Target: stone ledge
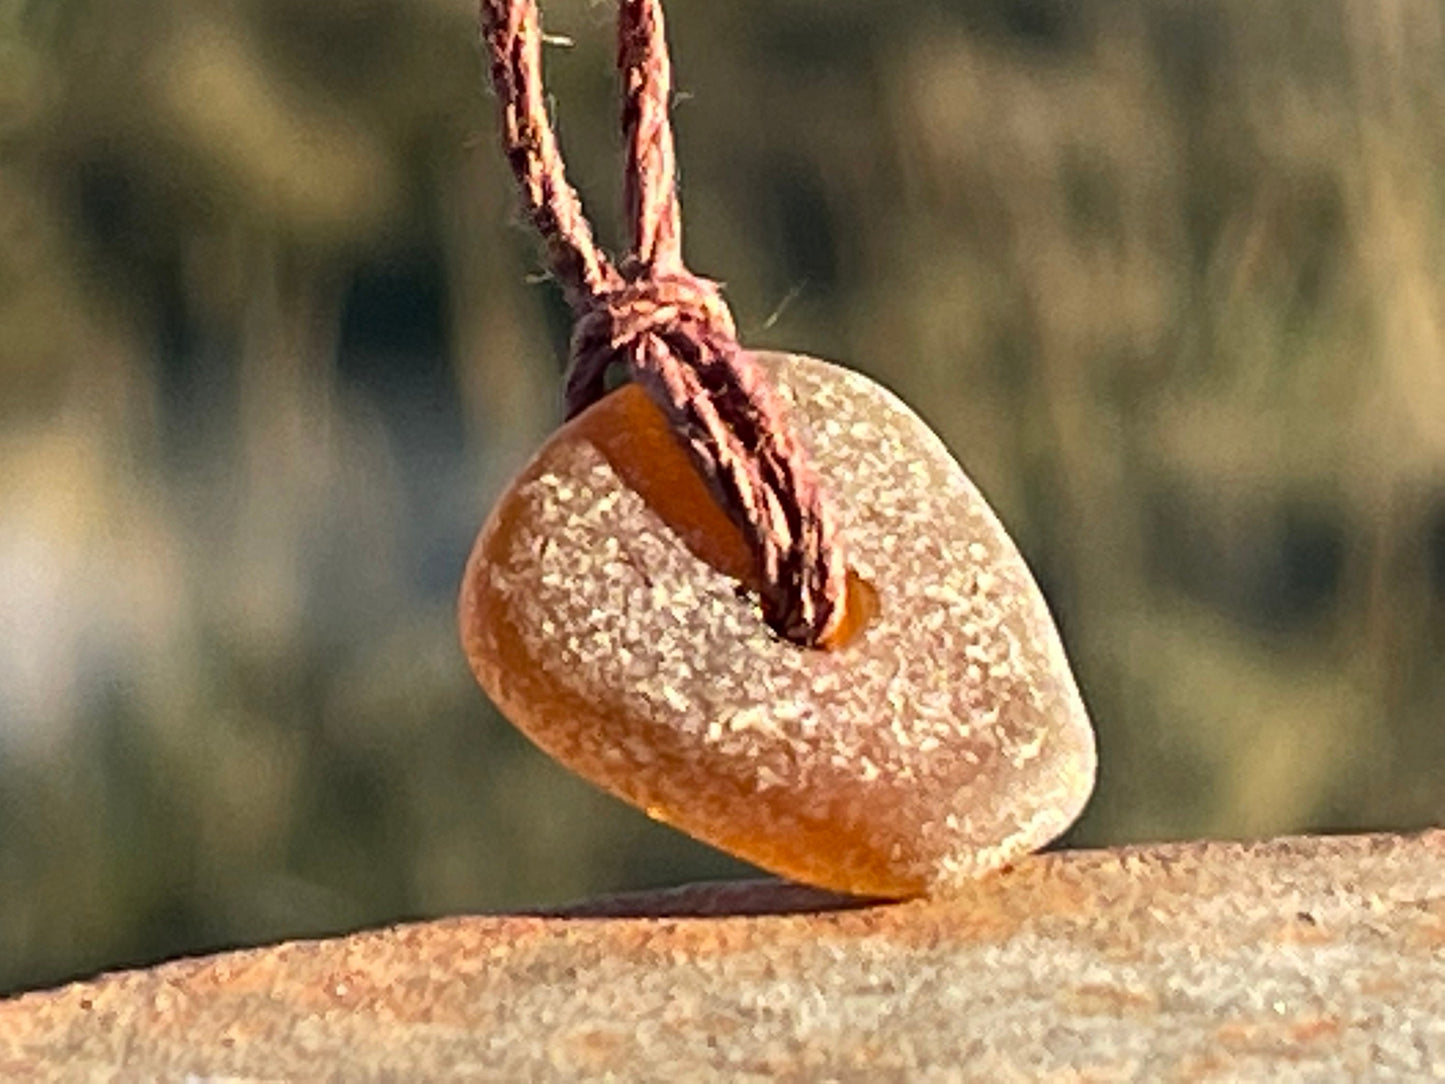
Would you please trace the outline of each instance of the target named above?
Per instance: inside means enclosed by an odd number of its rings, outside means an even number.
[[[450,1080],[557,1081],[593,1078],[612,1070],[625,1080],[880,1080],[1351,1079],[1445,1074],[1445,830],[1410,836],[1291,838],[1257,844],[1195,843],[1036,855],[950,899],[874,906],[775,882],[706,886],[606,901],[550,915],[453,918],[320,941],[290,943],[121,973],[0,1002],[0,1079]]]

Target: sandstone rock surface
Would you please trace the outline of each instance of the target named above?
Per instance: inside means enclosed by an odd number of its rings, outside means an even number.
[[[946,899],[872,906],[777,882],[714,886],[617,899],[552,915],[452,918],[314,942],[290,943],[112,975],[0,1003],[0,1078],[11,1080],[402,1080],[561,1081],[603,1077],[633,1080],[1304,1080],[1417,1079],[1445,1075],[1445,831],[1409,836],[1290,838],[1259,844],[1195,843],[1033,856]]]

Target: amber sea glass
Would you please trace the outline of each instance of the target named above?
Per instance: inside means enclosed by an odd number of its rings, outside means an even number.
[[[481,533],[468,566],[460,602],[463,645],[479,682],[506,716],[544,750],[587,779],[687,833],[783,876],[839,891],[895,897],[938,892],[1042,846],[1076,819],[1094,784],[1095,748],[1091,729],[1048,609],[1022,558],[985,501],[932,431],[893,395],[861,374],[804,356],[755,354],[789,407],[792,421],[836,507],[851,575],[847,627],[831,650],[804,649],[778,638],[761,619],[749,553],[643,392],[632,385],[616,390],[556,433],[502,495]]]

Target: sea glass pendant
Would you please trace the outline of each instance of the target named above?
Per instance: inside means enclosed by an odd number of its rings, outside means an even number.
[[[806,356],[754,354],[789,409],[791,421],[836,509],[851,575],[848,620],[830,650],[803,649],[774,635],[761,618],[749,552],[645,394],[635,385],[615,390],[558,431],[502,495],[482,531],[468,565],[460,602],[463,644],[477,679],[504,714],[540,747],[582,776],[668,824],[780,875],[837,891],[892,897],[937,893],[1046,844],[1073,822],[1091,793],[1096,765],[1093,733],[1046,605],[1021,556],[980,494],[930,429],[892,394],[860,374]]]

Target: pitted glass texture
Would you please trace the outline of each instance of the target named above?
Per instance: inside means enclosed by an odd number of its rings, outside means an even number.
[[[933,432],[891,393],[856,372],[797,355],[758,353],[836,507],[852,580],[853,633],[832,651],[802,649],[772,634],[760,615],[747,550],[639,388],[620,388],[555,434],[501,497],[476,545],[463,586],[461,633],[474,673],[501,710],[538,745],[579,774],[684,831],[784,876],[837,890],[890,897],[940,891],[1047,843],[1074,821],[1091,791],[1095,770],[1094,737],[1046,605],[1019,553],[984,500]]]

